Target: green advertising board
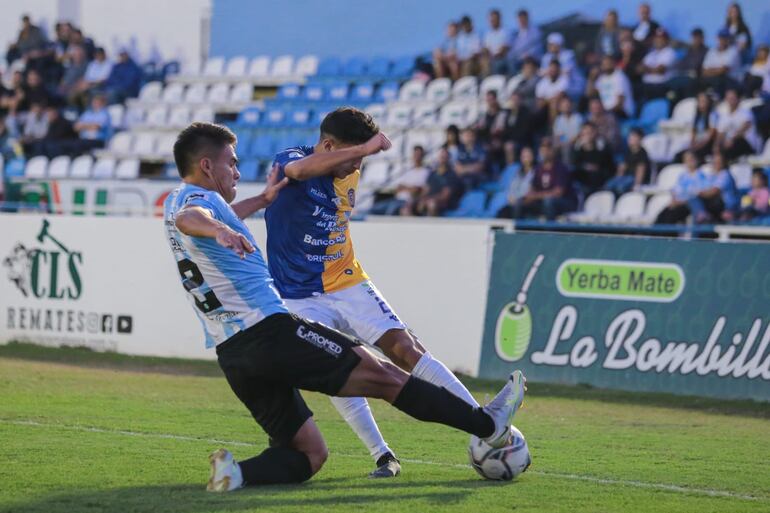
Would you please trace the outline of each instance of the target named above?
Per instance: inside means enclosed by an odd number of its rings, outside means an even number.
[[[518,367],[534,382],[586,383],[597,387],[770,401],[770,244],[713,242],[582,235],[496,233],[495,238],[479,374],[483,378],[503,378]]]

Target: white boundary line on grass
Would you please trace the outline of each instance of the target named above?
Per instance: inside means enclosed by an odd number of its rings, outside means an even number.
[[[721,497],[753,501],[770,502],[770,497],[755,496],[713,489],[690,488],[671,484],[604,478],[586,475],[535,470],[529,470],[528,473],[552,478],[590,482],[596,484],[624,486],[685,494]],[[128,436],[154,438],[209,443],[214,445],[233,446],[260,447],[257,443],[213,439],[171,434],[106,429],[86,426],[49,423],[45,423],[29,420],[0,419],[0,424],[37,427]],[[470,465],[446,463],[417,459],[400,458],[404,463],[471,469]],[[349,454],[336,453],[333,455],[349,458],[361,459],[367,457]]]

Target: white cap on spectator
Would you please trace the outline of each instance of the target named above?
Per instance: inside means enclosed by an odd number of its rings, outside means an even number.
[[[555,33],[550,33],[547,37],[547,43],[550,44],[555,44],[561,46],[564,44],[564,38],[561,33],[553,32]]]

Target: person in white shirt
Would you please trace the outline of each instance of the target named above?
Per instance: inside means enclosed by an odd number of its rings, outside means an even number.
[[[481,58],[481,71],[483,76],[487,76],[493,74],[508,74],[508,53],[510,49],[510,35],[502,26],[501,15],[499,9],[492,9],[489,14],[489,19],[490,29],[484,34],[483,41],[483,46]]]
[[[537,101],[537,108],[540,113],[547,112],[547,120],[555,120],[559,97],[566,93],[569,87],[568,77],[561,72],[561,65],[557,59],[553,59],[549,65],[545,76],[541,78],[536,87],[535,94]]]
[[[702,86],[713,88],[719,94],[723,94],[728,87],[735,87],[740,79],[740,56],[738,50],[731,43],[731,33],[726,29],[722,29],[718,34],[718,43],[716,47],[712,48],[707,52],[703,62],[702,75]]]
[[[757,91],[761,89],[766,76],[770,75],[770,47],[767,45],[758,45],[756,51],[755,57],[750,68],[746,72],[743,83],[743,90],[747,97],[754,96]]]
[[[728,89],[725,95],[725,101],[728,107],[727,111],[718,115],[717,133],[717,146],[725,156],[726,160],[730,162],[742,156],[752,154],[757,150],[757,136],[753,116],[750,111],[739,107],[739,97],[736,89]]]
[[[616,67],[616,59],[610,55],[605,55],[601,61],[600,73],[595,82],[595,89],[601,100],[605,110],[612,112],[619,117],[625,119],[633,116],[635,107],[630,82],[624,73]]]
[[[84,76],[75,87],[76,91],[73,97],[73,102],[84,109],[88,104],[90,95],[104,83],[109,76],[113,66],[112,61],[108,60],[104,49],[98,46],[94,52],[94,59],[87,65]]]
[[[540,74],[545,75],[549,65],[553,59],[557,59],[560,64],[562,74],[565,75],[568,83],[568,94],[575,96],[582,94],[585,84],[585,79],[576,65],[574,51],[566,48],[564,48],[565,42],[563,35],[559,33],[550,33],[547,38],[547,52],[541,60],[541,65]]]
[[[394,184],[395,188],[395,194],[392,199],[385,200],[377,203],[371,208],[371,213],[383,215],[410,215],[413,210],[413,203],[419,194],[426,185],[430,173],[430,169],[424,165],[425,149],[419,145],[414,145],[412,152],[412,162],[411,166],[398,176],[399,172],[396,172],[397,177]]]
[[[470,17],[466,15],[461,18],[459,25],[460,30],[457,39],[457,58],[459,63],[461,76],[474,75],[478,73],[479,62],[479,58],[482,48],[481,38],[474,30],[472,21]]]
[[[668,90],[667,82],[673,77],[673,69],[676,62],[676,54],[669,44],[669,35],[664,29],[660,28],[656,31],[653,41],[653,47],[644,57],[639,67],[639,71],[642,75],[642,79],[643,85],[642,94],[645,100],[664,96]]]

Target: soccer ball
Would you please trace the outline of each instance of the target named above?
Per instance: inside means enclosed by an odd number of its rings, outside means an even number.
[[[500,448],[493,448],[476,436],[472,436],[469,447],[468,452],[471,465],[478,474],[484,478],[489,480],[510,481],[520,474],[526,471],[531,463],[531,459],[527,443],[522,433],[516,427],[510,426],[510,440],[506,445]]]

